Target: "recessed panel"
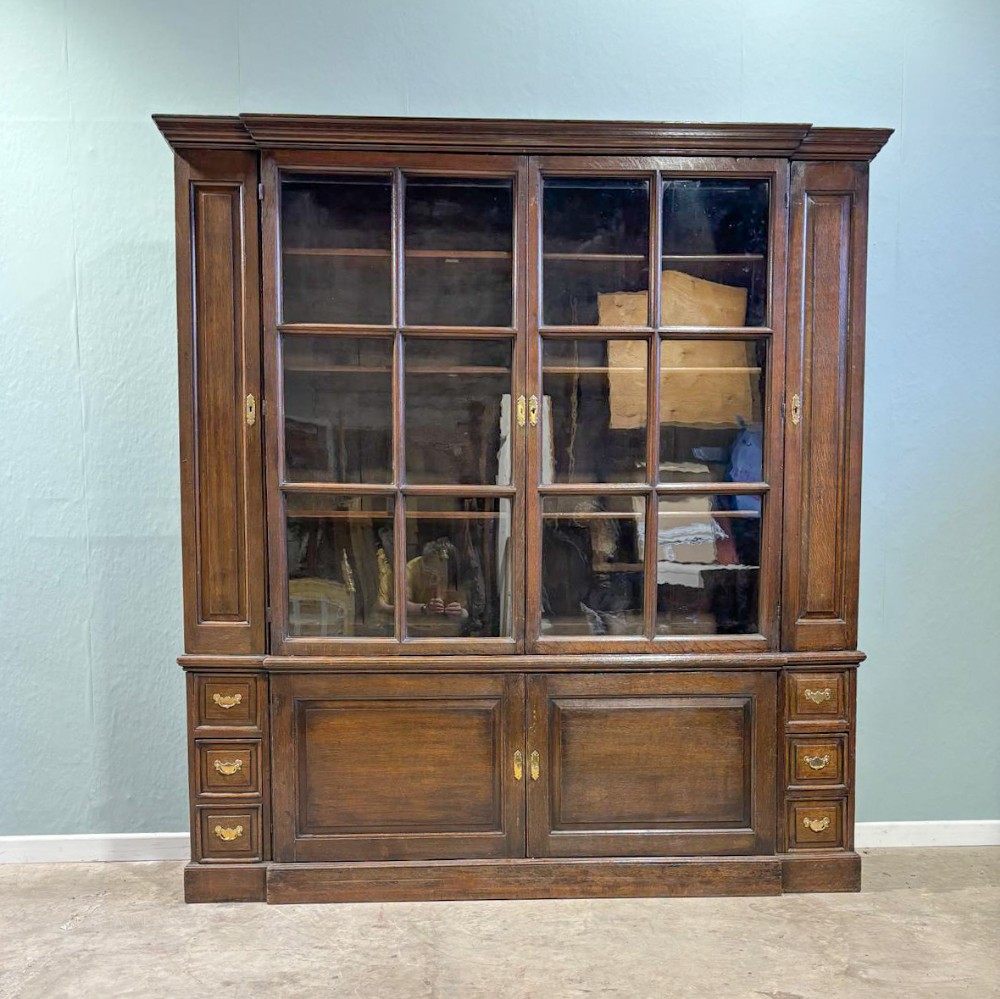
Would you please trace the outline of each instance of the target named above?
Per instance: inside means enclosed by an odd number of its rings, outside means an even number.
[[[623,829],[710,826],[750,826],[749,775],[749,714],[745,701],[699,703],[683,699],[647,698],[568,701],[556,702],[553,733],[558,812],[554,819],[554,832],[564,828]]]
[[[500,782],[495,760],[499,752],[500,701],[442,700],[429,701],[406,700],[304,704],[299,715],[301,767],[305,783],[300,789],[298,834],[435,832],[470,830],[498,830],[501,826]]]

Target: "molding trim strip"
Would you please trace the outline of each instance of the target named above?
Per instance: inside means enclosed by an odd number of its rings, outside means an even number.
[[[25,863],[186,861],[190,859],[190,838],[186,832],[168,833],[102,834],[28,836],[0,836],[0,863]],[[888,847],[1000,846],[1000,819],[980,820],[878,822],[857,823],[855,830],[855,848],[859,850]]]
[[[133,861],[186,861],[190,859],[190,838],[187,832],[169,833],[97,834],[24,836],[0,836],[0,863],[43,863]]]

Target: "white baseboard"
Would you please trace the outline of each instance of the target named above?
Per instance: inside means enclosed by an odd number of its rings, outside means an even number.
[[[948,820],[877,822],[862,822],[855,825],[855,844],[857,849],[888,847],[943,847],[966,846],[1000,846],[1000,819],[994,820]]]
[[[0,863],[43,863],[129,861],[168,861],[188,860],[190,856],[190,838],[187,832],[172,833],[98,834],[23,836],[0,836]]]
[[[100,834],[25,836],[0,836],[0,863],[20,863],[184,861],[190,858],[190,842],[188,833],[140,833],[136,834]],[[856,824],[855,839],[857,849],[894,847],[1000,846],[1000,820],[864,822]]]

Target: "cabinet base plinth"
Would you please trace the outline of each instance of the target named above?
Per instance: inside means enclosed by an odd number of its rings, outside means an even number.
[[[855,852],[840,852],[828,854],[781,854],[782,874],[782,891],[786,893],[830,892],[857,892],[861,890],[861,857]]]
[[[781,892],[781,863],[774,857],[728,858],[587,859],[583,860],[531,859],[492,861],[319,864],[271,864],[267,877],[267,899],[269,903],[518,899],[612,897],[775,895]]]
[[[185,901],[189,903],[216,902],[265,902],[266,896],[267,864],[245,865],[212,865],[189,863],[184,870],[184,887]]]
[[[184,884],[186,902],[267,902],[273,904],[305,903],[570,898],[751,896],[812,892],[848,892],[860,890],[861,858],[855,853],[693,858],[523,859],[514,860],[224,865],[189,864],[185,869]]]

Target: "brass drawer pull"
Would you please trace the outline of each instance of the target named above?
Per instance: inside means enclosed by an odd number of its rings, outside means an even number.
[[[803,817],[803,825],[808,829],[814,833],[819,833],[824,831],[830,826],[831,822],[830,817],[816,818]]]
[[[244,830],[242,825],[237,825],[234,827],[224,827],[220,825],[216,825],[213,831],[216,837],[221,840],[227,842],[232,842],[242,837]]]
[[[529,770],[532,781],[538,781],[540,774],[540,770],[539,755],[538,751],[532,751],[529,758]]]
[[[227,776],[231,776],[243,770],[243,760],[238,758],[231,762],[225,762],[219,759],[214,760],[214,768],[218,773]]]
[[[242,703],[242,694],[238,693],[231,695],[225,695],[218,693],[213,694],[213,700],[216,705],[226,710],[230,709]]]
[[[804,755],[803,759],[810,769],[817,771],[825,769],[828,765],[830,761],[830,757],[827,753],[821,756]]]
[[[523,776],[523,756],[521,751],[517,750],[514,754],[513,765],[513,773],[515,781],[521,781]]]
[[[813,703],[818,705],[826,701],[831,701],[833,696],[831,688],[828,687],[814,690],[808,688],[804,690],[804,697]]]

